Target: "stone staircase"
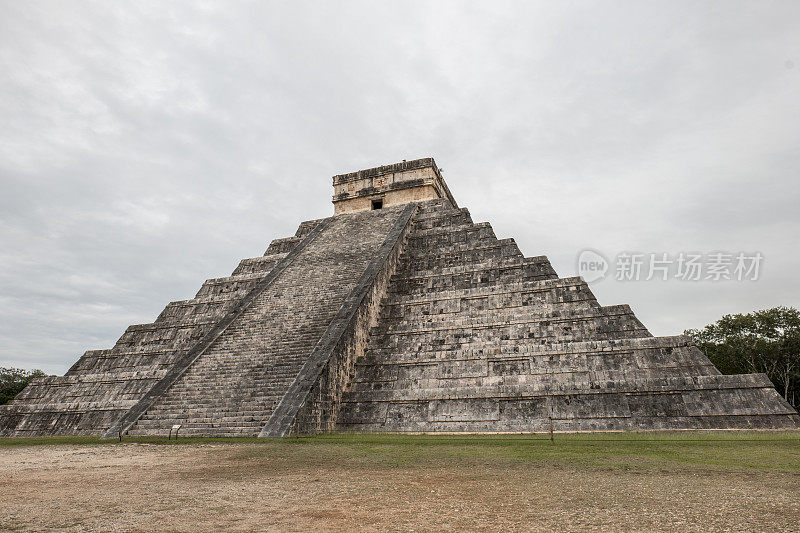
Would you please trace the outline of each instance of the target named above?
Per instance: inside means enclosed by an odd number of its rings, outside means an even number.
[[[549,430],[551,418],[556,431],[731,428],[797,428],[800,424],[796,412],[779,397],[764,375],[724,376],[684,337],[653,338],[627,305],[600,306],[586,283],[579,278],[558,278],[545,257],[524,258],[512,239],[497,240],[489,224],[473,224],[467,209],[454,209],[441,201],[424,205],[415,217],[413,229],[382,306],[379,325],[371,330],[366,355],[357,361],[352,385],[343,398],[337,428],[346,431],[389,432],[517,432]]]
[[[258,435],[316,345],[327,329],[369,262],[398,218],[400,209],[388,208],[380,211],[343,215],[331,219],[325,229],[295,257],[290,266],[257,298],[147,411],[128,431],[129,435],[164,435],[173,424],[182,424],[181,435],[227,436]],[[251,261],[239,268],[249,268]]]

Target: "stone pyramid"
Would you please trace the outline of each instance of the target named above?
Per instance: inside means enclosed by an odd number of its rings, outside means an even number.
[[[799,414],[779,396],[765,374],[722,375],[686,337],[653,337],[626,305],[601,306],[582,278],[559,278],[545,256],[524,258],[513,239],[497,239],[489,223],[474,223],[467,209],[458,207],[434,161],[428,158],[379,167],[333,177],[335,216],[301,223],[294,237],[273,240],[263,256],[242,260],[231,276],[207,280],[194,298],[169,303],[153,323],[130,326],[113,348],[87,351],[64,376],[36,379],[9,404],[0,408],[0,436],[92,434],[166,435],[173,424],[180,424],[182,435],[274,437],[332,431],[381,432],[525,432],[558,431],[701,429],[800,429]]]

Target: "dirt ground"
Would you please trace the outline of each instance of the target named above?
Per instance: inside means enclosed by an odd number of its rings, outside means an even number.
[[[180,445],[127,443],[111,445],[53,445],[0,447],[0,529],[14,531],[145,531],[368,530],[425,531],[429,530],[682,531],[800,531],[800,473],[796,470],[781,472],[747,469],[688,467],[684,468],[632,467],[628,458],[623,466],[586,466],[568,461],[511,460],[506,457],[463,454],[426,458],[424,452],[396,462],[368,447],[302,449],[254,444],[204,443]]]

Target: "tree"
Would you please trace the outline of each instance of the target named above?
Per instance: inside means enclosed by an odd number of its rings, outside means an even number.
[[[726,315],[717,321],[700,330],[686,330],[685,334],[691,336],[700,348],[723,374],[750,373],[766,373],[780,394],[795,407],[800,399],[800,311],[791,307],[778,307],[770,309],[757,311],[747,314],[738,314]]]
[[[16,368],[6,368],[0,367],[0,405],[10,402],[33,378],[42,377],[47,375],[39,369],[30,371]]]

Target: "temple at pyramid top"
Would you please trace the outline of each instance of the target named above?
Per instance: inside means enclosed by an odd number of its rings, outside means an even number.
[[[394,206],[443,198],[449,201],[452,207],[458,207],[433,158],[423,158],[337,175],[333,177],[335,215],[379,209]]]

